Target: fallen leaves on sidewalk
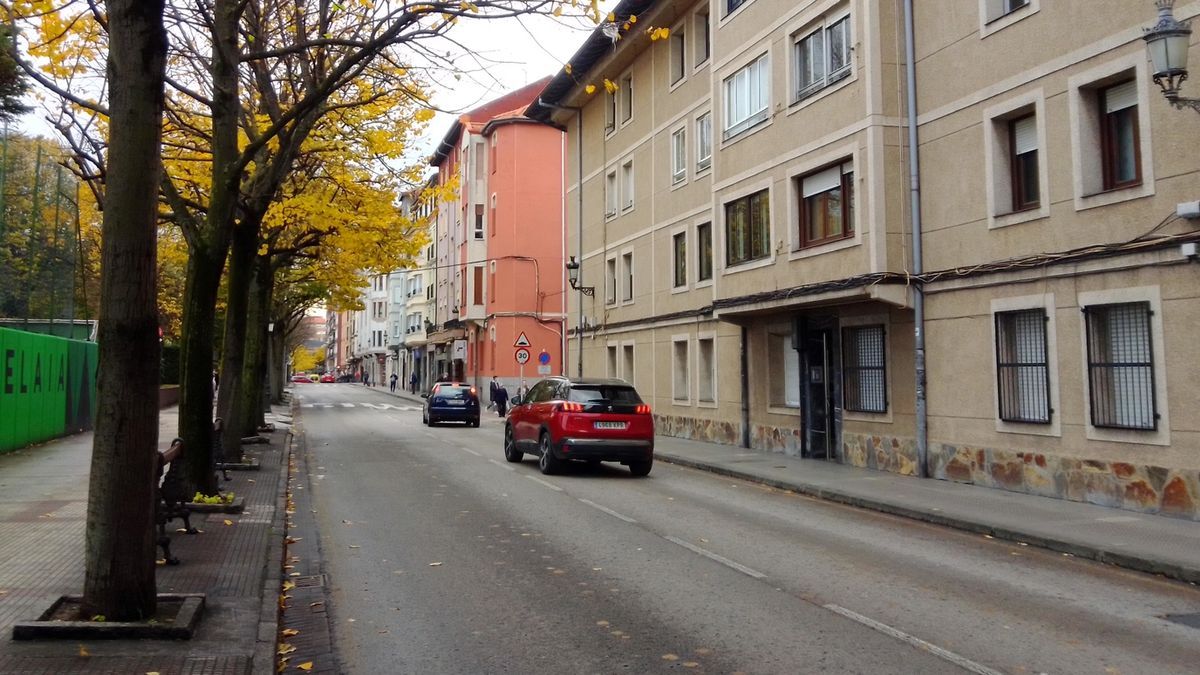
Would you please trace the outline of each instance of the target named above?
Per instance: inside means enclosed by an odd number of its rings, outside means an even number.
[[[431,567],[435,567],[442,566],[443,562],[432,562],[428,564]]]
[[[301,664],[296,665],[297,669],[304,671],[310,671],[313,667],[313,662],[309,661]]]
[[[228,519],[226,519],[222,522],[227,526],[231,526],[235,523],[234,522]]]
[[[278,646],[277,654],[282,656],[288,654],[295,652],[297,649],[295,646],[288,643],[283,643]]]
[[[80,644],[78,654],[81,657],[87,657],[91,655],[84,645]]]
[[[297,635],[301,632],[297,629],[285,629],[280,633],[284,637],[289,637]]]

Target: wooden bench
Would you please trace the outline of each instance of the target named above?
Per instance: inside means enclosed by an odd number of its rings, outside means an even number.
[[[183,439],[175,438],[167,450],[159,452],[156,476],[155,522],[158,530],[157,544],[162,548],[165,561],[169,565],[177,565],[180,561],[170,554],[170,539],[165,526],[173,519],[182,519],[187,534],[195,534],[199,532],[190,523],[190,511],[186,505],[190,498],[186,493],[184,476],[185,468],[182,461],[183,449]]]

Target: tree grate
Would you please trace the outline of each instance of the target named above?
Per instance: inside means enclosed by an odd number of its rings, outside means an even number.
[[[313,587],[324,587],[326,582],[326,574],[317,574],[319,575],[302,576],[296,577],[291,579],[296,588]]]

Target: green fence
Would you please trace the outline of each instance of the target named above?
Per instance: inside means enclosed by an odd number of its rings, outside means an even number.
[[[0,328],[0,453],[57,437],[90,429],[95,415],[97,344]]]

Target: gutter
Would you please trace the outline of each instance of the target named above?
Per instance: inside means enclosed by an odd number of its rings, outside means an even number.
[[[914,299],[915,424],[918,477],[929,478],[928,457],[927,400],[925,331],[924,322],[924,289],[920,277],[923,271],[922,230],[919,153],[918,141],[913,0],[904,0],[907,118],[909,155],[910,200],[912,228],[913,285]]]

